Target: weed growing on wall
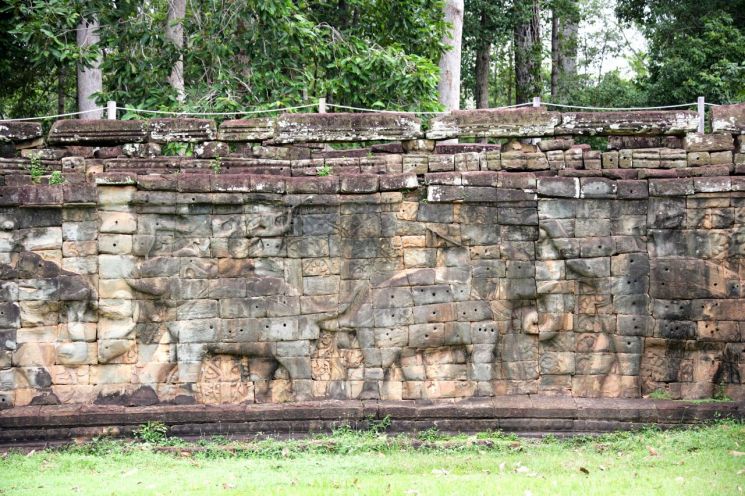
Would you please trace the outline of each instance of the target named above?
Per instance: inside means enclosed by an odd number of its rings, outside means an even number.
[[[53,171],[50,176],[48,181],[49,185],[60,185],[64,183],[65,182],[65,178],[64,177],[60,171]]]
[[[331,167],[327,164],[322,165],[324,166],[318,167],[317,168],[317,175],[321,177],[329,176],[331,173]]]
[[[214,174],[220,174],[222,169],[222,159],[220,156],[216,156],[211,162],[210,167]]]
[[[163,422],[155,421],[148,421],[148,422],[139,426],[137,430],[134,431],[135,436],[141,441],[154,444],[159,444],[166,440],[166,436],[168,428]]]
[[[40,156],[36,154],[31,156],[29,168],[29,171],[31,178],[32,183],[36,184],[40,183],[42,177],[46,171],[46,168],[42,165]]]

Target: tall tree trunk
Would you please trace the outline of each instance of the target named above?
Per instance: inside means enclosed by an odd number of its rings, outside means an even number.
[[[460,78],[462,37],[464,6],[464,0],[446,0],[444,7],[444,19],[452,26],[452,30],[444,36],[443,43],[450,47],[442,55],[439,62],[440,76],[438,87],[440,103],[444,105],[446,110],[458,110],[460,101]]]
[[[166,32],[166,36],[180,51],[184,45],[184,39],[183,20],[185,16],[186,8],[186,0],[168,0],[168,8]],[[183,103],[185,100],[185,87],[183,71],[183,55],[180,54],[179,57],[172,67],[172,71],[169,77],[169,83],[176,92],[178,101]]]
[[[572,78],[577,75],[577,56],[578,46],[577,42],[578,32],[578,19],[573,15],[564,17],[561,21],[559,41],[560,45],[560,70],[563,77]]]
[[[65,91],[66,77],[66,69],[64,63],[59,63],[58,67],[57,96],[57,113],[61,114],[65,113],[65,105],[66,95]]]
[[[487,44],[478,50],[476,60],[476,86],[475,91],[477,108],[489,108],[489,84],[490,62],[490,57],[491,45]]]
[[[541,90],[540,77],[540,13],[538,0],[532,0],[531,4],[525,7],[531,9],[523,16],[523,20],[515,26],[514,35],[516,90],[516,103],[523,103],[528,101],[534,96],[539,96]]]
[[[98,119],[102,118],[102,110],[88,112],[98,106],[93,95],[102,91],[102,72],[100,68],[100,57],[99,55],[89,68],[78,63],[77,76],[77,85],[78,111],[87,113],[79,115],[79,119]],[[98,28],[99,26],[98,21],[95,17],[89,20],[82,19],[77,28],[77,44],[81,49],[85,49],[90,46],[99,42]]]
[[[579,16],[578,7],[575,2],[563,12],[553,11],[552,20],[552,68],[551,91],[552,97],[561,97],[567,95],[571,82],[575,80],[577,75],[576,61],[578,48],[577,43]]]
[[[490,65],[491,43],[484,42],[483,46],[479,47],[476,54],[475,77],[475,84],[476,108],[489,108],[489,75]],[[487,28],[487,23],[488,19],[486,13],[482,11],[480,19],[480,27],[483,33]]]
[[[560,48],[559,39],[560,21],[558,13],[555,8],[552,12],[551,50],[551,76],[550,93],[553,100],[558,96],[558,89],[560,66]]]

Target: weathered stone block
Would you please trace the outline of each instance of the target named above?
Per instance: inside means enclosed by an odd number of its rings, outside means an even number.
[[[284,114],[277,118],[274,141],[278,143],[356,141],[392,140],[408,140],[420,137],[420,123],[419,119],[408,114],[384,113],[329,113],[327,114]]]
[[[555,126],[559,124],[561,118],[559,113],[538,109],[483,110],[453,111],[447,114],[434,118],[430,124],[430,131],[426,132],[429,139],[442,139],[459,137],[533,137],[553,135]]]
[[[69,119],[56,121],[49,132],[48,141],[51,145],[69,144],[92,145],[113,145],[129,143],[141,143],[147,140],[148,135],[147,128],[147,121],[121,120],[85,120]]]
[[[689,111],[639,111],[637,112],[587,112],[563,113],[561,123],[554,131],[558,134],[603,135],[682,135],[696,130],[698,123],[697,113]]]

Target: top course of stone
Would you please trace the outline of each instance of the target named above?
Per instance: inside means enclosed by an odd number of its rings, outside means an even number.
[[[53,125],[46,140],[49,145],[108,145],[150,142],[154,143],[219,141],[232,142],[271,142],[278,144],[368,141],[403,141],[415,139],[441,140],[460,137],[515,138],[546,137],[570,135],[619,136],[680,136],[697,131],[698,117],[694,111],[664,111],[554,112],[539,108],[510,109],[456,111],[436,116],[430,121],[428,130],[423,130],[420,119],[408,113],[369,113],[283,114],[279,116],[224,121],[218,127],[213,120],[185,118],[151,119],[146,121],[84,120],[60,120]],[[740,133],[745,131],[745,104],[714,107],[711,113],[711,127],[714,133]],[[26,144],[43,137],[41,124],[37,122],[0,121],[0,141]]]

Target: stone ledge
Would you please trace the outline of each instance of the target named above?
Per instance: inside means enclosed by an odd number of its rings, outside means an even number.
[[[745,404],[732,402],[710,403],[640,399],[606,399],[536,396],[500,396],[461,400],[413,401],[324,401],[280,404],[222,405],[181,405],[134,407],[89,405],[34,406],[9,409],[0,412],[0,445],[45,441],[59,441],[101,435],[128,436],[141,423],[156,420],[168,424],[173,435],[192,436],[224,433],[239,434],[296,434],[327,431],[344,424],[364,428],[370,420],[390,419],[392,432],[414,431],[435,427],[442,431],[473,432],[494,429],[525,433],[559,432],[574,433],[592,433],[634,429],[651,423],[665,427],[695,424],[721,418],[745,419]]]

